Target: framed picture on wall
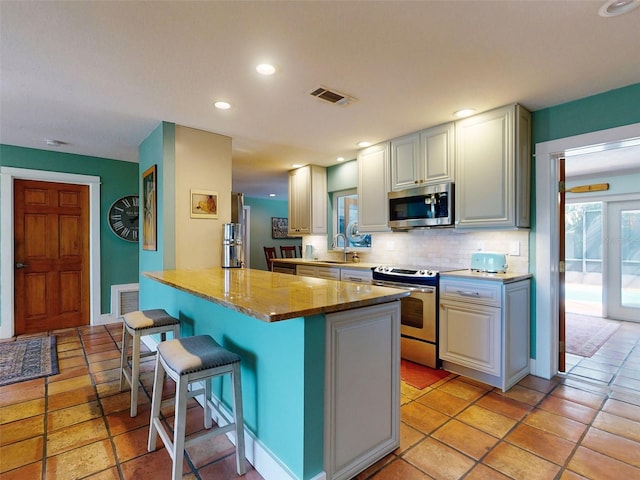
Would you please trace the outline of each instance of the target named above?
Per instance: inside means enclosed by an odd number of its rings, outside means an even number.
[[[288,235],[288,218],[278,217],[271,217],[272,225],[272,239],[283,239],[290,238]]]
[[[191,213],[191,218],[218,218],[218,193],[212,191],[196,189],[191,189],[191,199],[190,203]]]
[[[143,250],[157,250],[157,189],[156,164],[144,171],[142,178],[142,194],[143,226],[142,230]]]

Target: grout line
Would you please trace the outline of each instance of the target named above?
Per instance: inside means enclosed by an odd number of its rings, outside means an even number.
[[[102,402],[94,376],[91,370],[91,363],[89,360],[84,337],[79,331],[80,339],[87,369],[89,373],[92,385],[94,389],[99,407],[101,411],[103,423],[105,427],[114,457],[115,465],[117,471],[120,479],[124,480],[124,476],[118,456],[113,436],[110,430],[109,425]],[[94,475],[101,472],[92,472],[89,476]],[[107,471],[111,469],[111,466],[102,471]],[[110,336],[113,342],[113,338],[109,332]],[[103,328],[108,331],[106,327]],[[87,334],[91,336],[91,333]]]

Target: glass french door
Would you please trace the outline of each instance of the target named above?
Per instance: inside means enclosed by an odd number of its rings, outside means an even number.
[[[607,209],[608,218],[607,237],[606,241],[608,257],[608,288],[605,289],[607,301],[607,317],[616,319],[640,322],[640,200],[609,202]]]

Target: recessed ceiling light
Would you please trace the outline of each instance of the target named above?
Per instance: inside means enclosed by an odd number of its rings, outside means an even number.
[[[611,17],[621,15],[627,13],[632,10],[640,6],[640,0],[607,0],[605,4],[600,7],[599,11],[599,15],[603,17]]]
[[[462,118],[470,116],[474,114],[476,110],[469,108],[464,108],[466,109],[461,109],[457,111],[453,114],[455,117]]]
[[[273,75],[276,71],[276,67],[270,64],[263,63],[256,66],[256,70],[259,74],[264,75]]]
[[[345,160],[344,157],[337,157],[336,161],[339,162],[343,162]]]
[[[228,102],[222,101],[216,101],[214,104],[215,107],[219,109],[225,110],[230,108],[231,106]]]
[[[58,147],[59,147],[66,144],[67,143],[59,140],[51,139],[46,139],[45,142],[47,146]]]
[[[275,197],[277,195],[275,193],[271,193],[267,196],[271,197]]]
[[[363,147],[368,147],[372,145],[372,143],[367,141],[361,141],[357,143],[357,146],[360,147],[365,148]]]
[[[292,164],[291,167],[294,168],[298,168],[302,167],[302,164]]]

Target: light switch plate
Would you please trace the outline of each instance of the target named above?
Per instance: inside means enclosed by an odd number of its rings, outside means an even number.
[[[520,254],[520,242],[518,241],[510,241],[509,255],[514,256],[519,256]]]

